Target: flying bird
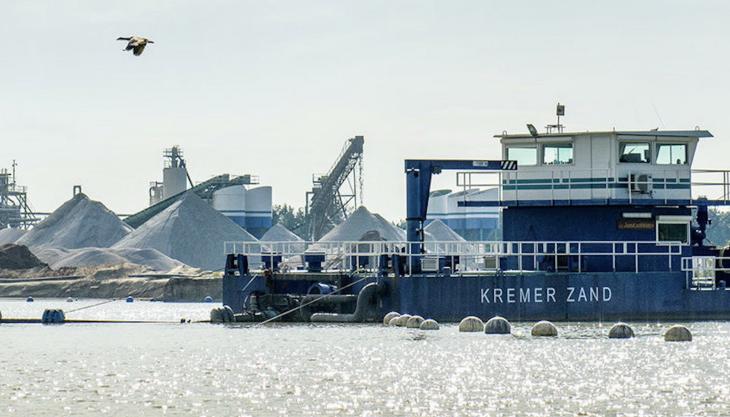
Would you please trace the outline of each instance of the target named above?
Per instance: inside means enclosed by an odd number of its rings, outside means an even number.
[[[129,37],[118,37],[117,40],[129,41],[124,51],[132,50],[134,55],[137,56],[141,55],[145,48],[147,44],[151,44],[155,42],[144,37],[136,36]]]

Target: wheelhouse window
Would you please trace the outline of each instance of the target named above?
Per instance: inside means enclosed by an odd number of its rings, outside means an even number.
[[[687,164],[687,144],[657,144],[657,156],[656,163],[664,165],[683,165]]]
[[[543,163],[546,165],[573,164],[573,146],[571,142],[566,144],[545,144],[543,150]]]
[[[690,218],[683,216],[661,216],[657,219],[656,228],[657,242],[661,243],[680,242],[685,244],[689,244],[690,228]]]
[[[507,159],[517,161],[518,166],[533,166],[537,164],[537,146],[526,146],[522,147],[507,147]]]
[[[619,160],[620,162],[631,163],[651,163],[651,148],[649,142],[637,142],[633,143],[625,142],[620,143]]]

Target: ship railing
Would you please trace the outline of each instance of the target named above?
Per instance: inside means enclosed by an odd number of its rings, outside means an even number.
[[[650,170],[632,173],[618,173],[613,169],[556,169],[548,171],[500,172],[476,171],[456,172],[456,184],[463,189],[464,202],[468,200],[470,195],[467,191],[486,187],[493,187],[498,189],[497,201],[544,200],[554,203],[560,201],[600,200],[625,199],[630,203],[643,200],[662,201],[667,204],[681,200],[689,200],[701,197],[706,198],[709,202],[722,203],[730,203],[730,170],[695,169],[658,169],[655,164]]]
[[[267,265],[279,265],[280,269],[291,271],[303,270],[306,266],[306,258],[317,254],[323,258],[324,271],[351,271],[355,270],[377,272],[392,269],[394,256],[399,256],[406,270],[405,275],[411,275],[408,271],[443,272],[446,266],[454,274],[465,274],[483,272],[581,272],[588,271],[638,272],[650,270],[671,271],[678,268],[683,251],[687,244],[679,242],[633,241],[466,241],[427,241],[423,243],[424,253],[414,253],[414,242],[398,241],[371,241],[303,242],[224,242],[224,254],[240,254],[249,257],[249,265],[254,269],[260,269]]]
[[[703,290],[703,289],[712,290],[717,289],[717,279],[718,273],[723,274],[727,274],[730,279],[730,257],[719,256],[693,256],[691,257],[683,257],[681,263],[681,269],[686,275],[686,287],[690,289]],[[730,283],[724,283],[725,287]]]
[[[691,184],[693,188],[693,195],[701,196],[712,202],[721,202],[725,203],[730,202],[730,170],[702,169],[692,169],[692,180]]]

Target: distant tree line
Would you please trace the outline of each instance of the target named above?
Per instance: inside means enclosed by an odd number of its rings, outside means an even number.
[[[711,225],[708,226],[707,237],[710,242],[718,246],[726,246],[730,240],[730,212],[717,210],[718,209],[710,209],[709,213],[709,217],[711,221]]]
[[[307,239],[306,235],[308,227],[307,228],[306,220],[303,208],[295,208],[287,204],[275,205],[272,208],[272,223],[275,224],[279,223],[303,239]]]

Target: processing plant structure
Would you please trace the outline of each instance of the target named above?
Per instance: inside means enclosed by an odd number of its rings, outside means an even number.
[[[30,228],[34,224],[40,220],[30,207],[27,196],[27,187],[16,184],[16,173],[15,169],[17,165],[15,161],[13,161],[11,173],[5,168],[0,171],[0,229],[10,227],[24,229]]]
[[[136,228],[177,201],[187,192],[192,192],[253,235],[259,237],[272,225],[272,188],[268,186],[250,187],[260,184],[257,176],[248,174],[239,176],[227,174],[218,175],[194,185],[189,173],[187,164],[181,147],[177,145],[163,151],[163,182],[153,181],[149,186],[149,207],[127,217],[123,220],[131,226]]]
[[[311,191],[306,192],[305,220],[308,238],[312,240],[318,240],[332,228],[346,219],[349,213],[356,208],[359,196],[361,202],[362,184],[362,165],[364,136],[356,136],[347,141],[331,169],[325,174],[313,174],[313,185]]]

